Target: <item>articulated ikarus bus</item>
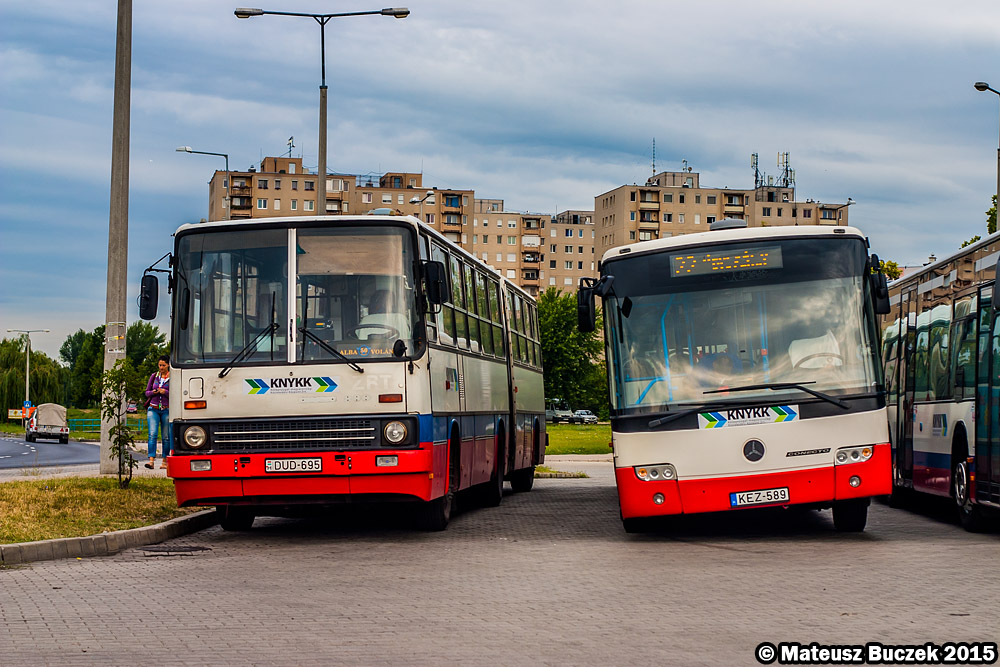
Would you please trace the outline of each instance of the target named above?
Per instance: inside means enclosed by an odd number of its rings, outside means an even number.
[[[466,492],[487,506],[501,503],[505,479],[514,491],[531,490],[535,466],[543,461],[546,441],[538,321],[534,300],[469,253],[411,216],[339,216],[262,219],[184,225],[177,230],[169,269],[172,298],[170,412],[174,445],[167,464],[180,506],[217,505],[224,529],[249,529],[258,515],[293,515],[347,502],[414,501],[428,530],[446,528],[456,492]],[[144,319],[156,317],[156,277],[146,272],[139,306]]]

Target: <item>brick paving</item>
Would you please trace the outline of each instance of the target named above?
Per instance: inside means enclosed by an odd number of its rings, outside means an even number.
[[[829,512],[747,512],[674,521],[652,534],[628,536],[621,529],[609,462],[546,462],[558,470],[586,470],[589,479],[539,479],[532,493],[509,495],[498,509],[473,509],[457,514],[445,533],[418,533],[401,507],[345,512],[326,519],[259,519],[250,533],[227,533],[216,527],[164,543],[174,551],[155,553],[134,548],[109,557],[42,562],[0,571],[0,664],[313,665],[556,665],[642,663],[695,665],[754,664],[753,647],[765,640],[827,643],[985,641],[1000,640],[1000,578],[996,577],[1000,534],[969,535],[932,504],[911,512],[873,504],[867,532],[858,536],[834,533]]]

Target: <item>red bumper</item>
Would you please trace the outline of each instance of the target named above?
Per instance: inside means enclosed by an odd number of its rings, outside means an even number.
[[[630,518],[723,511],[734,509],[730,499],[732,493],[787,487],[789,491],[789,501],[780,505],[810,504],[890,494],[891,490],[891,459],[890,444],[875,444],[872,457],[866,462],[793,471],[710,479],[667,481],[644,481],[639,479],[632,468],[616,468],[616,475],[622,518]],[[862,480],[857,487],[852,487],[849,481],[854,475]],[[660,505],[653,501],[656,494],[662,494],[663,501]]]
[[[168,458],[168,475],[174,479],[178,506],[241,504],[304,504],[357,496],[360,501],[365,496],[403,496],[427,501],[443,495],[447,482],[447,445],[424,443],[418,450],[260,454],[219,454],[200,456],[173,456]],[[322,458],[322,472],[271,473],[265,472],[265,460],[281,458]],[[376,466],[378,456],[397,456],[399,464],[389,467]],[[211,470],[191,471],[192,461],[211,461]]]

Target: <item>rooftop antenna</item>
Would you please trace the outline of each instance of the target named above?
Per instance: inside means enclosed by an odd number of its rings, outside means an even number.
[[[287,142],[288,150],[288,157],[290,158],[292,153],[292,149],[295,147],[294,142],[294,137],[290,136]]]
[[[688,163],[687,159],[682,159],[682,171],[687,171]]]
[[[656,175],[655,158],[655,136],[652,140],[652,175]]]

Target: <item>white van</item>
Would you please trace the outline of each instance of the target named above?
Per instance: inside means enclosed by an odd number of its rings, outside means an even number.
[[[47,439],[56,439],[61,443],[66,445],[69,441],[69,430],[66,416],[67,412],[65,407],[57,404],[48,403],[39,405],[26,425],[25,440],[29,442],[35,442],[38,438]]]

